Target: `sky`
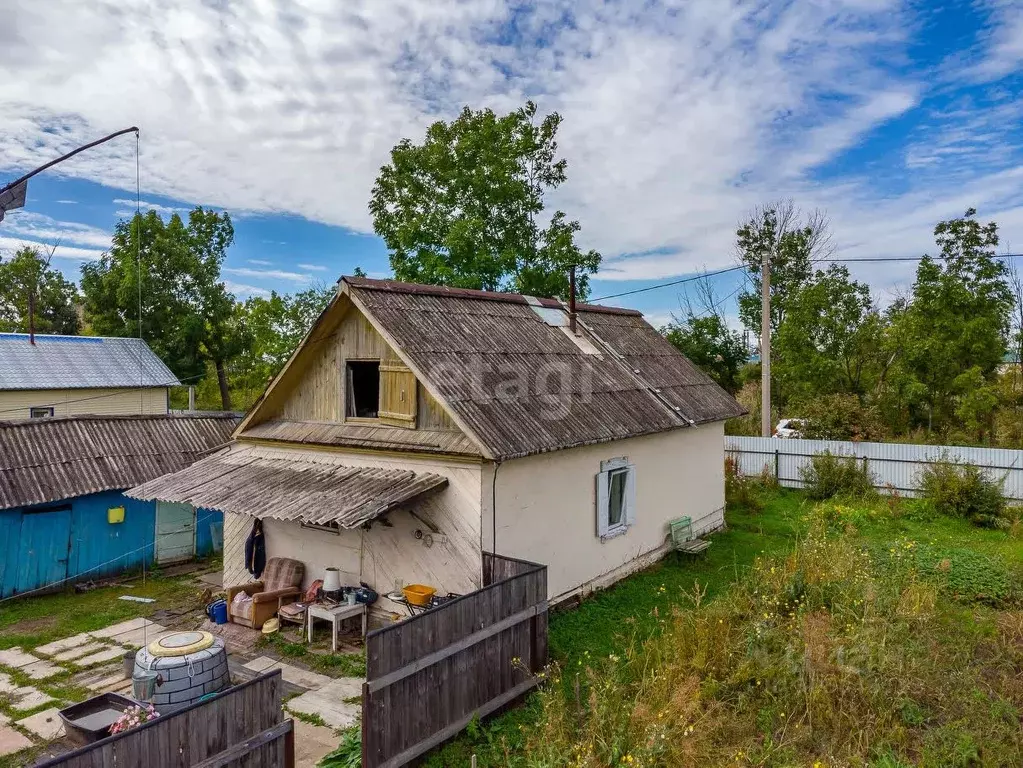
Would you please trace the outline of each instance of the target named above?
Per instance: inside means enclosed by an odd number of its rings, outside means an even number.
[[[733,265],[736,224],[757,205],[780,199],[828,213],[836,257],[918,256],[933,249],[933,224],[975,206],[982,220],[999,222],[1003,247],[1023,252],[1023,0],[926,1],[922,0],[677,0],[503,2],[499,0],[253,0],[249,2],[122,0],[0,0],[0,183],[109,132],[134,125],[141,129],[138,163],[142,205],[167,215],[199,204],[231,212],[237,235],[223,275],[239,298],[330,283],[359,266],[372,276],[389,275],[386,247],[373,233],[367,205],[374,178],[398,140],[420,140],[431,121],[453,118],[464,105],[508,112],[532,98],[543,112],[561,113],[560,150],[568,162],[568,181],[548,196],[548,205],[581,222],[580,243],[605,257],[590,294],[597,298]],[[104,250],[116,221],[135,210],[137,145],[131,134],[70,160],[31,181],[26,208],[0,222],[0,257],[24,242],[58,246],[53,260],[70,278]],[[641,309],[658,326],[685,302],[685,284],[607,300]],[[881,301],[909,288],[913,264],[854,265],[854,275],[871,283]],[[721,306],[732,316],[741,272],[713,279]]]

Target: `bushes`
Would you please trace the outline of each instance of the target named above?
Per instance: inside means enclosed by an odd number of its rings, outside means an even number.
[[[839,495],[858,497],[865,497],[875,495],[874,478],[865,465],[854,457],[836,455],[827,451],[812,457],[810,464],[800,468],[800,475],[806,487],[807,494],[814,499],[823,500]]]
[[[951,460],[944,454],[941,459],[925,468],[918,477],[918,485],[922,496],[936,512],[949,516],[962,518],[982,527],[1007,527],[1006,515],[1007,505],[1002,488],[1004,480],[991,480],[978,466]]]
[[[802,437],[809,439],[832,440],[875,441],[884,439],[884,428],[874,409],[864,407],[855,395],[832,394],[825,395],[795,403],[787,411],[794,415],[798,415],[803,422]]]
[[[731,509],[743,509],[751,513],[757,513],[763,510],[764,506],[763,491],[769,488],[777,487],[776,481],[771,477],[764,475],[757,477],[744,476],[741,472],[737,462],[732,456],[725,456],[725,491],[726,505]]]

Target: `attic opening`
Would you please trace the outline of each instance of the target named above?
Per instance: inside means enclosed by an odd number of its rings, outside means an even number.
[[[346,417],[377,418],[378,414],[380,386],[380,361],[346,361]]]

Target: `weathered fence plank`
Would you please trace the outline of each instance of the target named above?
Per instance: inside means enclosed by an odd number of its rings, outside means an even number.
[[[367,680],[363,687],[363,767],[401,766],[459,732],[475,716],[484,716],[512,701],[537,684],[536,675],[547,661],[547,574],[544,566],[485,553],[483,563],[484,588],[412,618],[370,633],[366,644]]]
[[[910,497],[917,494],[919,472],[945,455],[978,466],[994,479],[1004,479],[1004,493],[1012,500],[1023,500],[1023,450],[912,444],[766,438],[742,436],[725,436],[726,454],[735,458],[743,474],[754,475],[766,471],[786,487],[803,487],[800,469],[807,466],[813,456],[828,451],[833,454],[853,456],[866,463],[875,480],[876,487],[881,490],[890,489]]]
[[[284,765],[293,759],[293,742],[286,737],[294,724],[283,719],[281,670],[277,670],[232,688],[205,702],[198,702],[175,713],[159,717],[134,729],[112,736],[39,764],[37,768],[96,768],[115,765],[121,768],[179,768],[185,766],[236,766],[240,768],[257,768],[263,765]],[[292,744],[290,758],[286,743]]]

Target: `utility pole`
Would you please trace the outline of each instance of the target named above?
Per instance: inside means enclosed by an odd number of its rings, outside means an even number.
[[[761,360],[762,374],[761,387],[762,391],[761,404],[762,415],[761,422],[762,437],[771,437],[772,433],[771,404],[771,359],[770,286],[770,249],[764,249],[762,261],[762,307],[761,330]]]

